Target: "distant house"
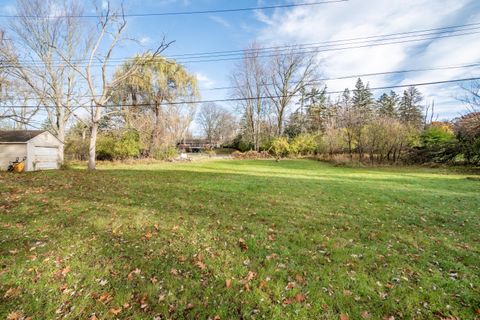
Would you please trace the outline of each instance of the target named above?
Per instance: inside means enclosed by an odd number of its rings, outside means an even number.
[[[55,169],[59,168],[62,157],[60,153],[63,149],[62,144],[56,137],[47,131],[37,130],[16,130],[14,131],[0,131],[0,170],[7,170],[9,163],[17,159],[21,160],[25,158],[25,170],[29,171]]]

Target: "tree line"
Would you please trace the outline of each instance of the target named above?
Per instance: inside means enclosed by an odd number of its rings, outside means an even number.
[[[354,88],[337,95],[330,94],[323,83],[317,54],[306,52],[295,46],[263,49],[256,41],[244,50],[244,57],[230,72],[230,103],[226,105],[211,103],[199,104],[200,96],[196,77],[186,67],[162,55],[171,43],[163,39],[151,51],[138,47],[139,53],[110,71],[114,55],[120,46],[139,44],[126,35],[126,21],[122,7],[112,8],[109,1],[97,4],[97,21],[85,22],[75,18],[85,12],[81,2],[72,0],[17,0],[16,19],[2,28],[0,52],[0,122],[14,123],[16,128],[39,127],[47,129],[65,144],[66,154],[89,161],[89,169],[95,169],[96,159],[117,159],[147,157],[162,159],[174,156],[179,142],[191,136],[192,122],[196,122],[207,141],[244,151],[267,152],[278,157],[287,156],[315,155],[325,159],[345,158],[349,161],[378,163],[419,162],[480,162],[478,116],[480,84],[474,83],[467,89],[464,101],[472,109],[469,114],[450,122],[436,122],[434,105],[425,103],[420,91],[413,86],[401,92],[388,91],[376,98],[368,84],[358,78]],[[57,16],[50,16],[52,12],[62,12]],[[41,123],[35,122],[40,118],[45,120]]]

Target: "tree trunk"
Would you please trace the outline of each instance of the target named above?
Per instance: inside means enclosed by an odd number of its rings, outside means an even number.
[[[159,130],[161,125],[160,116],[160,105],[157,103],[155,103],[155,118],[154,129],[153,127],[151,138],[149,151],[149,155],[151,158],[154,154],[155,150],[156,149],[159,135]]]
[[[98,128],[98,122],[93,122],[91,126],[90,138],[89,153],[88,169],[91,170],[95,170],[96,168],[96,144]]]

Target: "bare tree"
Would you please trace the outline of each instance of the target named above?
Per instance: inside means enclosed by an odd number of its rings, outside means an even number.
[[[204,133],[210,144],[215,140],[216,141],[222,143],[224,142],[233,136],[235,132],[235,121],[233,115],[221,106],[214,103],[207,103],[202,106],[197,117],[198,121],[202,128]]]
[[[29,91],[29,98],[22,101],[12,101],[13,105],[21,103],[40,106],[46,113],[49,126],[58,139],[64,143],[66,125],[73,111],[73,105],[77,103],[80,89],[79,80],[72,67],[60,59],[60,56],[74,63],[80,63],[85,55],[85,50],[79,43],[83,36],[84,29],[79,20],[73,16],[82,15],[83,9],[80,1],[60,0],[18,0],[16,7],[16,17],[8,27],[8,39],[3,40],[0,49],[0,55],[3,65],[8,71],[8,77],[12,79],[18,83],[18,87],[12,88],[19,97],[23,95],[16,88]],[[31,117],[25,117],[25,113],[17,114],[12,118],[22,122],[31,121]],[[60,161],[63,162],[63,150],[59,153],[62,157]]]
[[[274,108],[276,115],[277,136],[283,134],[285,118],[294,99],[301,91],[304,87],[311,83],[316,77],[318,68],[317,61],[317,55],[314,53],[302,53],[297,47],[293,47],[287,50],[282,49],[275,52],[268,66],[268,77],[265,86],[267,94]]]
[[[118,10],[112,12],[109,0],[103,3],[102,8],[97,6],[98,18],[97,26],[93,41],[87,41],[88,53],[86,60],[86,66],[82,67],[77,65],[58,51],[57,51],[62,57],[63,61],[73,68],[78,75],[85,80],[91,99],[91,104],[88,108],[90,115],[90,135],[88,168],[95,171],[96,165],[96,144],[99,125],[102,119],[109,115],[120,112],[118,109],[108,110],[109,104],[116,87],[133,74],[148,57],[154,58],[170,45],[163,40],[154,53],[146,53],[134,61],[122,75],[109,81],[107,68],[113,53],[119,44],[127,40],[123,35],[127,24],[124,13],[123,6]],[[95,65],[100,65],[100,70],[94,70]],[[93,76],[98,73],[98,77]]]
[[[231,76],[231,81],[233,85],[234,89],[232,93],[234,98],[239,100],[237,106],[242,113],[246,134],[253,145],[255,150],[259,151],[261,142],[262,124],[266,118],[267,112],[267,104],[264,98],[265,94],[266,72],[265,67],[260,55],[260,48],[256,43],[252,43],[245,51],[243,59],[236,67]]]

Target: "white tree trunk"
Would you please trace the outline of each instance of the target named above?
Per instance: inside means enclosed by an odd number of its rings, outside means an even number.
[[[91,126],[90,142],[89,149],[89,154],[88,169],[91,170],[95,170],[96,168],[96,144],[98,128],[98,122],[93,122]]]

